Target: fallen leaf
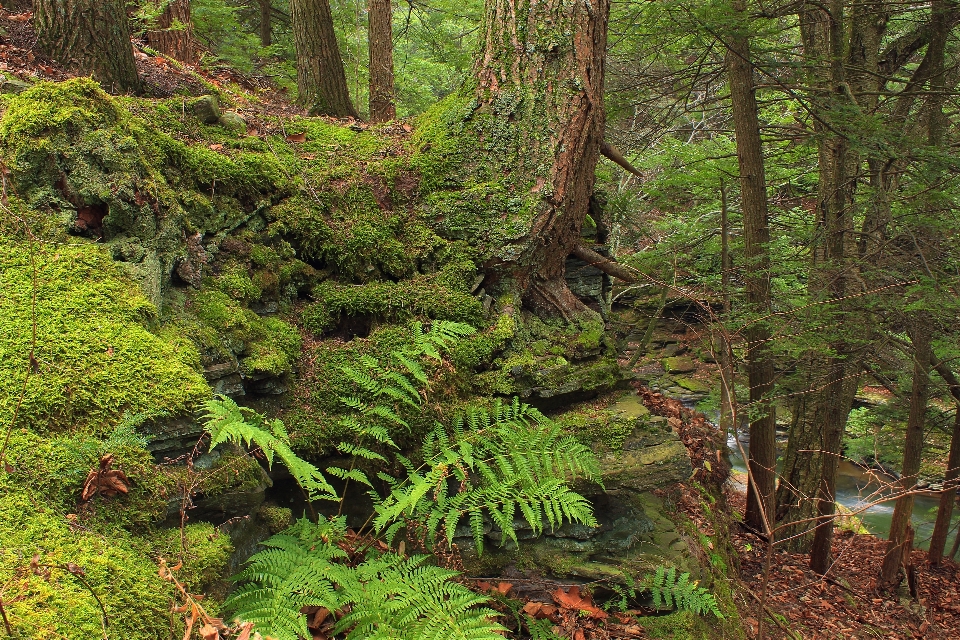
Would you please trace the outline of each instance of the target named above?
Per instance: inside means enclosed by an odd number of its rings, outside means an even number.
[[[218,630],[208,623],[201,628],[200,633],[203,640],[220,640],[220,634]]]
[[[252,622],[245,622],[241,627],[241,632],[236,640],[250,640],[251,633],[254,626]]]
[[[307,138],[305,133],[298,133],[296,134],[290,134],[286,136],[286,141],[291,142],[298,143],[305,142]]]
[[[572,585],[566,593],[560,586],[551,594],[557,604],[564,608],[586,613],[590,617],[596,619],[606,619],[608,614],[594,605],[588,595],[585,597],[580,594],[580,587],[577,585]]]
[[[211,144],[209,147],[210,149],[215,151],[219,151],[223,149],[223,145],[221,144]]]
[[[506,582],[501,581],[494,590],[498,592],[502,595],[506,596],[509,591],[513,588],[513,584]]]
[[[119,493],[127,494],[129,490],[128,485],[130,481],[123,471],[111,469],[114,458],[113,454],[106,454],[99,460],[99,469],[91,469],[84,483],[81,494],[81,502],[86,502],[92,499],[95,495],[100,494],[105,497],[110,497]]]

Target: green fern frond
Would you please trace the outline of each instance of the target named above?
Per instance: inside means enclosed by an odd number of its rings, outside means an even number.
[[[205,419],[204,428],[211,435],[210,450],[221,444],[228,442],[249,448],[253,445],[259,447],[270,467],[278,456],[297,481],[314,499],[338,499],[335,490],[328,483],[319,469],[307,461],[297,456],[289,446],[289,437],[282,422],[278,420],[267,422],[257,413],[251,410],[239,407],[232,399],[224,396],[218,396],[205,403],[203,417]]]
[[[303,607],[320,606],[341,614],[334,632],[352,639],[368,638],[458,640],[502,640],[504,627],[495,622],[496,612],[484,606],[488,600],[454,581],[456,572],[425,564],[426,556],[404,558],[394,553],[372,554],[354,568],[342,563],[346,555],[337,544],[345,535],[343,519],[335,522],[314,524],[302,519],[286,532],[264,542],[267,548],[253,556],[244,571],[234,579],[240,584],[224,605],[241,620],[253,622],[260,634],[280,640],[298,640],[309,637]]]
[[[516,541],[513,517],[520,515],[538,536],[546,525],[553,529],[566,521],[575,521],[591,526],[597,526],[589,502],[569,487],[568,482],[580,478],[599,479],[599,464],[591,450],[572,438],[563,435],[559,426],[531,407],[515,399],[510,403],[497,403],[491,412],[475,410],[455,420],[452,437],[438,424],[427,439],[424,449],[425,462],[421,468],[408,470],[406,477],[392,484],[392,491],[376,508],[374,527],[384,530],[400,519],[414,517],[426,523],[428,540],[433,542],[438,532],[451,544],[459,521],[467,517],[478,552],[482,552],[483,514],[502,532],[504,540]],[[459,482],[456,492],[448,496],[447,485],[451,478]]]
[[[648,574],[644,580],[644,585],[651,593],[655,608],[673,608],[690,611],[699,615],[710,613],[714,614],[717,618],[723,618],[715,597],[707,590],[694,582],[690,582],[690,573],[684,572],[678,576],[675,567],[666,568],[659,565],[653,574]]]

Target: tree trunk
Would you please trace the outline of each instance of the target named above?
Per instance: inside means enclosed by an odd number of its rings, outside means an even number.
[[[929,375],[932,363],[930,318],[923,313],[917,313],[913,319],[913,326],[909,328],[914,348],[914,371],[906,438],[905,442],[901,476],[898,483],[900,492],[909,492],[914,488],[922,459],[924,425],[928,399]],[[896,586],[898,573],[902,563],[907,530],[911,518],[914,500],[913,495],[904,495],[897,500],[892,518],[889,539],[877,584],[880,590],[888,590]]]
[[[774,408],[769,398],[773,389],[775,371],[769,349],[771,333],[767,319],[772,309],[771,302],[768,213],[764,163],[749,41],[744,24],[729,40],[726,62],[733,111],[741,189],[741,196],[744,230],[744,277],[748,312],[758,317],[746,330],[747,350],[747,367],[751,412],[755,416],[750,425],[750,476],[747,493],[745,522],[755,529],[769,532],[773,525],[773,499],[776,486],[776,441]],[[746,12],[745,0],[733,0],[732,8],[744,21]]]
[[[956,498],[957,479],[960,475],[960,404],[958,404],[955,419],[946,473],[944,479],[944,488],[941,494],[935,525],[931,538],[928,556],[930,563],[934,565],[938,564],[942,561]]]
[[[148,44],[161,53],[187,64],[195,64],[197,60],[197,50],[193,35],[190,0],[169,0],[158,18],[156,28],[148,31],[146,35]],[[152,0],[157,4],[166,0]]]
[[[391,120],[397,116],[394,101],[394,81],[392,27],[392,0],[369,0],[369,35],[368,39],[369,61],[369,117],[371,122],[383,122]]]
[[[34,0],[34,16],[38,48],[43,54],[74,71],[90,75],[102,85],[105,90],[115,93],[136,93],[140,87],[130,39],[130,29],[126,11],[126,3],[120,0]]]
[[[260,16],[260,28],[259,28],[261,44],[264,47],[271,46],[272,42],[272,0],[259,0]]]
[[[852,267],[854,186],[859,157],[850,150],[848,138],[841,133],[852,105],[844,67],[845,35],[842,0],[832,0],[828,6],[820,3],[805,3],[801,13],[801,31],[805,55],[812,67],[811,84],[821,89],[827,100],[816,107],[818,115],[814,125],[818,135],[819,192],[810,294],[813,300],[833,300],[832,307],[837,313],[835,326],[826,346],[834,355],[826,357],[816,352],[807,357],[805,365],[807,371],[805,395],[799,403],[784,458],[783,475],[777,495],[777,519],[786,525],[780,537],[788,541],[784,546],[795,551],[805,551],[811,545],[811,568],[822,572],[829,564],[829,554],[832,541],[835,487],[843,432],[856,389],[858,366],[844,335],[843,306]],[[811,540],[809,524],[801,521],[819,517]]]
[[[515,195],[516,204],[507,203],[494,226],[511,231],[490,247],[486,268],[489,285],[497,290],[520,294],[525,305],[541,317],[561,317],[569,321],[600,319],[569,290],[564,277],[566,259],[580,243],[580,230],[589,209],[605,126],[603,87],[609,0],[570,3],[563,0],[486,0],[482,52],[475,71],[476,85],[471,92],[470,112],[461,122],[475,149],[472,163],[478,176],[473,179]]]
[[[307,108],[311,115],[326,115],[336,117],[359,117],[350,99],[343,63],[334,30],[329,0],[290,0],[290,10],[296,53],[298,103]]]

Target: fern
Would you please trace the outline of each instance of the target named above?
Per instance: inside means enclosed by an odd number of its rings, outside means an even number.
[[[310,637],[301,607],[322,606],[338,617],[335,634],[345,633],[348,639],[368,638],[458,640],[502,640],[504,628],[492,620],[497,612],[483,606],[489,600],[453,581],[456,572],[425,564],[425,555],[406,559],[394,553],[372,554],[355,567],[345,564],[346,555],[337,544],[345,535],[345,519],[314,524],[302,518],[289,530],[266,541],[267,549],[254,555],[243,572],[234,578],[240,585],[224,605],[241,620],[253,622],[260,633],[278,640],[297,640]]]
[[[580,477],[595,481],[599,475],[599,464],[590,449],[568,436],[563,436],[560,427],[533,408],[514,399],[511,404],[497,403],[492,412],[475,410],[457,418],[449,434],[438,424],[424,445],[425,464],[416,469],[400,456],[407,469],[407,477],[391,482],[391,493],[376,508],[375,527],[389,538],[403,519],[414,518],[426,524],[428,541],[433,542],[441,528],[448,543],[452,541],[458,523],[466,517],[478,551],[482,553],[484,516],[488,517],[504,534],[504,538],[517,542],[514,526],[515,517],[522,517],[538,536],[548,525],[552,530],[567,520],[597,526],[588,500],[568,487],[568,482]]]
[[[339,499],[335,491],[326,480],[318,468],[296,455],[290,447],[290,440],[283,423],[276,419],[268,421],[255,411],[237,405],[230,397],[218,396],[205,403],[203,417],[206,421],[204,427],[211,437],[210,450],[226,442],[249,447],[253,445],[259,447],[271,468],[275,458],[279,458],[301,486],[310,494],[311,498],[328,499]]]
[[[712,613],[719,618],[723,618],[714,596],[695,582],[689,582],[690,574],[686,572],[678,576],[674,567],[666,568],[660,565],[654,573],[645,577],[645,586],[651,591],[654,607],[674,607],[681,610],[687,610],[700,615]]]

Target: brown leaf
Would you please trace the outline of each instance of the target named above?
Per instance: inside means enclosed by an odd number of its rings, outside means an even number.
[[[219,151],[223,149],[223,145],[221,144],[211,144],[209,147],[210,149],[215,151]]]
[[[252,622],[245,622],[241,627],[241,631],[240,635],[235,640],[249,640],[254,626]]]
[[[290,134],[285,137],[288,142],[300,143],[305,142],[307,138],[305,133],[301,132],[296,134]]]
[[[498,592],[502,595],[506,596],[509,591],[513,588],[513,584],[506,582],[500,581],[494,590]]]
[[[557,604],[564,608],[587,613],[589,617],[596,619],[606,619],[608,614],[594,605],[588,595],[585,597],[580,594],[580,589],[578,585],[572,585],[566,593],[560,586],[551,594]]]
[[[329,610],[323,607],[319,607],[314,614],[311,621],[308,625],[309,628],[314,629],[319,629],[322,625],[329,615]]]
[[[205,640],[220,640],[220,634],[218,629],[208,623],[207,622],[200,630],[201,637]]]
[[[407,133],[412,132],[413,128],[410,124],[405,123],[401,125],[401,127],[405,133],[406,131]]]

